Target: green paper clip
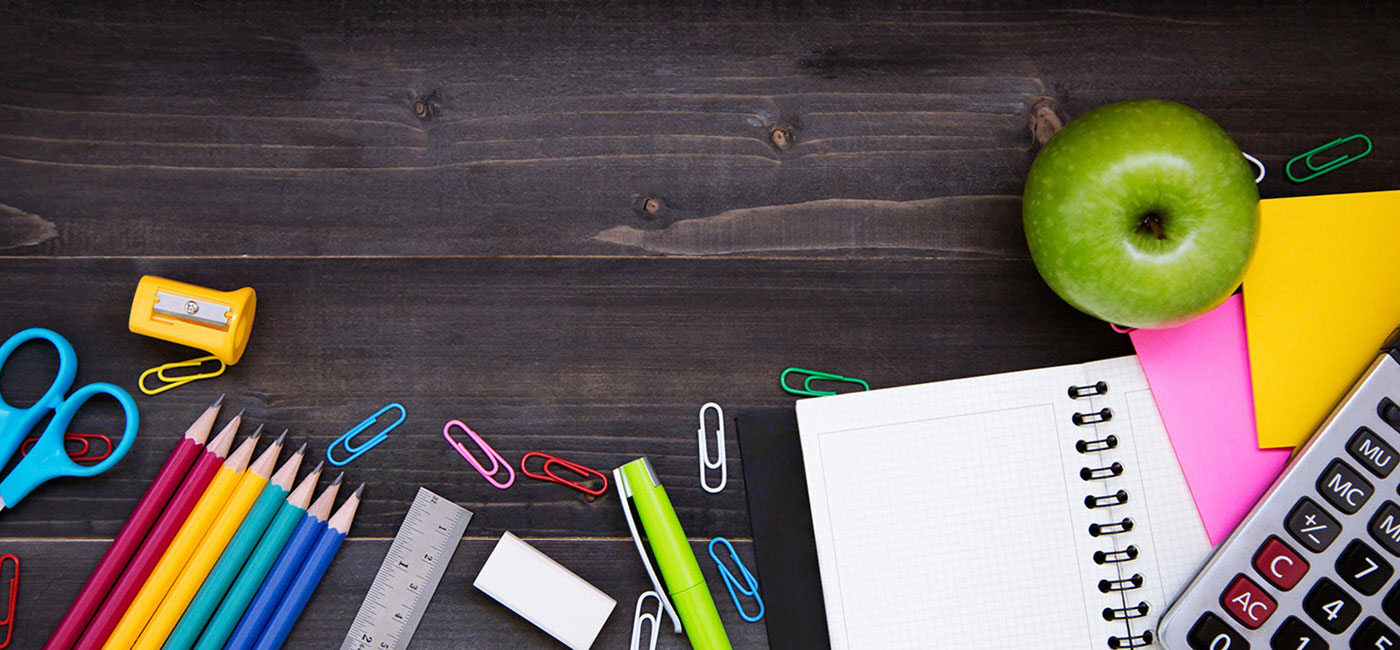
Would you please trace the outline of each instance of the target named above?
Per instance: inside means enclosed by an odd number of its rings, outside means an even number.
[[[789,367],[780,374],[780,385],[786,392],[797,395],[810,396],[828,396],[837,394],[836,391],[823,391],[813,389],[810,385],[812,381],[819,380],[852,383],[861,386],[863,390],[867,391],[871,390],[869,384],[862,379],[846,377],[834,374],[793,367]],[[800,389],[791,387],[786,380],[787,376],[793,373],[798,373],[807,375]]]
[[[1292,181],[1298,183],[1305,182],[1364,157],[1372,151],[1372,142],[1365,134],[1356,134],[1351,136],[1340,138],[1293,158],[1287,163],[1285,170],[1287,177]],[[1346,154],[1320,165],[1315,165],[1311,159],[1317,155],[1353,140],[1360,140],[1365,142],[1365,150],[1358,154]],[[1295,176],[1292,171],[1292,166],[1301,159],[1312,173],[1301,178]]]

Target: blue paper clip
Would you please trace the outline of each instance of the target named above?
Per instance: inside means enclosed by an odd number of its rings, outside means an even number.
[[[1340,138],[1295,157],[1288,162],[1285,167],[1286,176],[1292,181],[1298,183],[1305,182],[1364,157],[1372,151],[1372,142],[1366,135],[1357,133],[1351,136]],[[1318,165],[1313,162],[1314,157],[1341,145],[1356,140],[1364,141],[1365,149],[1359,153],[1353,154],[1344,154],[1332,160]],[[1293,172],[1294,164],[1302,159],[1307,170],[1313,172],[1300,178],[1295,176]]]
[[[837,391],[826,391],[813,389],[810,384],[815,380],[852,383],[860,386],[866,391],[871,390],[869,384],[863,380],[856,378],[846,377],[829,373],[804,369],[795,367],[789,367],[780,374],[780,386],[788,393],[807,396],[826,396],[835,395]],[[787,383],[786,379],[792,372],[807,375],[800,388],[794,388]]]
[[[722,537],[713,538],[708,546],[709,554],[715,562],[741,618],[746,621],[752,623],[757,622],[763,618],[765,611],[764,605],[759,592],[759,586],[755,578],[742,562],[730,541]],[[716,554],[714,546],[721,542],[728,550],[731,558],[746,582],[748,587],[742,586]],[[753,598],[758,604],[758,614],[751,616],[747,614],[739,598],[740,594]]]
[[[403,406],[392,402],[339,437],[327,448],[326,455],[327,461],[336,466],[344,466],[387,439],[388,433],[404,422],[406,418],[406,411]],[[375,435],[366,442],[356,446],[351,446],[351,440],[356,436],[377,422],[382,415],[396,408],[400,413],[398,420]],[[343,446],[349,456],[342,460],[337,460],[332,455],[332,451],[338,446]]]

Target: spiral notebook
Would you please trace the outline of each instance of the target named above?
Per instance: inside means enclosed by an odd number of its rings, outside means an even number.
[[[1156,621],[1209,554],[1211,548],[1136,356],[1096,362],[798,401],[797,413],[831,642],[835,650],[907,648],[1036,648],[1050,650],[1151,647]]]

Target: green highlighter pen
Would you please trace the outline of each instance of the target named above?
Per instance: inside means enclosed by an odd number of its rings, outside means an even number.
[[[695,556],[666,493],[647,458],[638,458],[613,471],[615,482],[621,495],[628,524],[648,573],[665,608],[671,616],[679,633],[683,627],[694,650],[733,650]],[[662,587],[653,571],[631,513],[632,504],[636,510],[667,588]]]

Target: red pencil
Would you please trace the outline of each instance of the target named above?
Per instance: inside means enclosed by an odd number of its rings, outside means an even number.
[[[119,577],[199,455],[203,451],[223,399],[222,395],[191,425],[173,451],[71,605],[58,627],[45,645],[43,650],[70,650]]]
[[[124,572],[74,647],[83,650],[99,650],[116,626],[215,475],[227,456],[242,417],[241,413],[232,419],[208,445],[172,498]]]

